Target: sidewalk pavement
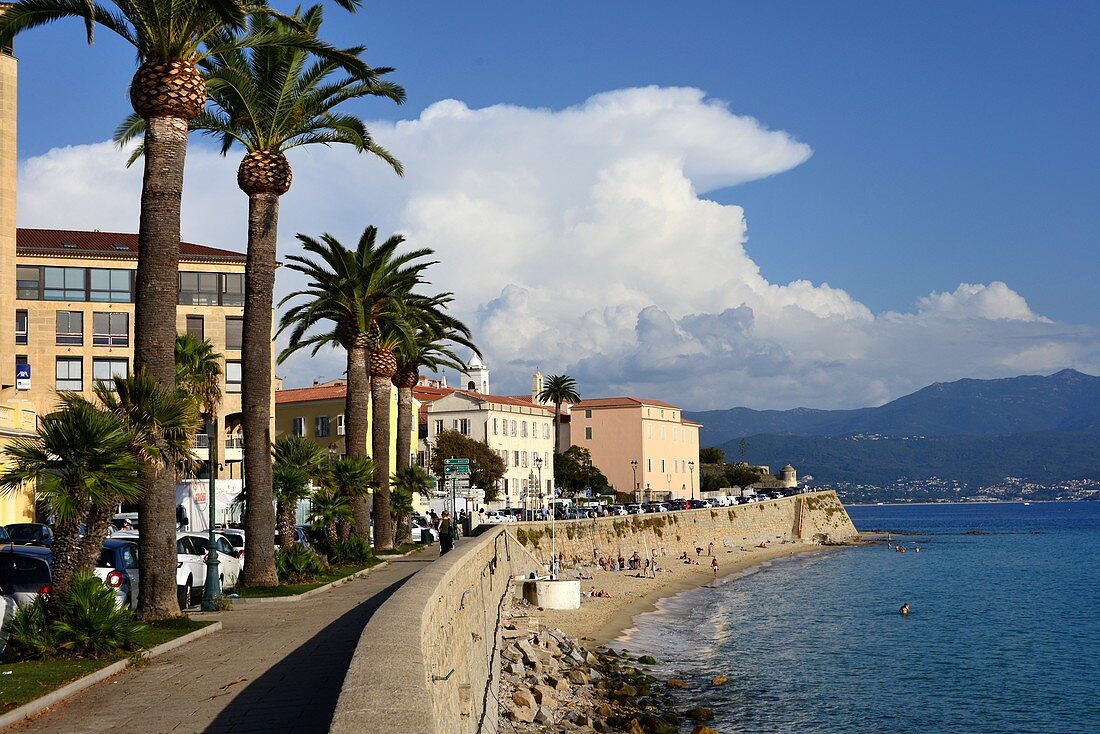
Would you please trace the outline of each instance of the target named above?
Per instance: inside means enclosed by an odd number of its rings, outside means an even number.
[[[327,732],[348,666],[365,625],[380,605],[415,573],[439,556],[437,547],[429,547],[420,553],[391,560],[389,565],[318,596],[300,602],[263,604],[235,611],[201,616],[222,621],[224,630],[154,659],[145,667],[131,669],[80,694],[55,709],[7,730],[13,733],[81,732],[222,733],[264,732],[269,734]]]

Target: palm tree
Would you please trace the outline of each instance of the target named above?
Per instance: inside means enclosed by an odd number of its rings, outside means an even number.
[[[464,371],[468,366],[453,350],[451,343],[460,344],[469,348],[480,357],[480,352],[470,340],[471,332],[465,324],[442,313],[442,309],[452,300],[451,294],[447,293],[424,300],[422,308],[407,309],[407,320],[419,322],[411,338],[402,341],[397,349],[398,367],[391,381],[397,389],[397,409],[396,462],[395,471],[399,472],[411,464],[412,443],[411,436],[415,426],[412,408],[413,400],[412,392],[419,379],[419,369],[424,368],[434,371],[447,367]]]
[[[561,406],[565,403],[574,404],[580,401],[580,396],[576,390],[576,381],[568,375],[549,375],[542,390],[537,397],[540,401],[553,403],[555,407],[554,423],[555,429],[555,455],[560,453],[560,423]]]
[[[350,501],[348,497],[331,488],[325,487],[314,492],[311,498],[311,512],[309,518],[312,527],[316,530],[324,530],[330,551],[339,540],[337,528],[339,524],[350,522],[353,518]]]
[[[135,303],[134,372],[145,372],[162,385],[173,384],[175,369],[173,359],[177,301],[181,203],[189,121],[200,114],[206,101],[206,84],[197,64],[208,55],[231,50],[217,44],[228,36],[231,46],[291,45],[305,47],[317,54],[339,59],[346,67],[366,72],[365,65],[306,33],[239,37],[222,31],[243,29],[247,5],[241,0],[115,0],[113,8],[90,0],[20,0],[0,14],[0,46],[6,46],[17,33],[65,18],[83,19],[88,43],[92,43],[95,25],[108,29],[136,48],[138,65],[128,92],[135,113],[144,120],[144,168],[139,221]],[[176,559],[174,530],[175,478],[169,471],[145,475],[145,488],[139,503],[143,531],[139,539],[142,582],[138,614],[147,621],[178,616],[174,570]],[[337,0],[350,10],[358,0]]]
[[[273,492],[277,506],[278,528],[281,546],[287,547],[294,542],[295,511],[299,502],[310,497],[310,479],[319,479],[324,473],[325,454],[317,444],[303,437],[285,435],[279,437],[273,446]]]
[[[220,31],[217,45],[228,50],[208,56],[202,62],[212,106],[192,121],[191,127],[220,138],[223,156],[238,142],[246,151],[238,170],[237,183],[249,200],[246,291],[244,305],[242,402],[244,442],[244,467],[252,501],[245,506],[245,529],[250,538],[243,576],[249,585],[270,586],[277,583],[271,503],[270,410],[272,308],[276,266],[277,227],[280,197],[290,189],[292,174],[285,152],[296,147],[342,143],[384,159],[400,176],[402,165],[372,139],[360,118],[333,111],[344,102],[368,96],[383,96],[401,104],[406,94],[400,86],[379,80],[390,68],[366,69],[366,73],[350,73],[333,58],[315,58],[307,49],[293,46],[262,46],[246,50],[234,44],[235,34],[227,28]],[[322,23],[322,8],[317,4],[290,21],[262,13],[251,14],[248,30],[237,33],[235,37],[261,37],[302,31],[315,36]],[[142,118],[133,116],[116,132],[116,139],[123,145],[142,130]],[[364,47],[346,49],[346,55],[358,58]]]
[[[392,476],[391,513],[396,527],[395,536],[395,544],[399,546],[411,539],[411,527],[410,520],[413,510],[413,497],[418,494],[428,496],[433,486],[432,479],[426,470],[418,466],[410,465],[394,472]]]
[[[335,491],[348,499],[350,506],[354,508],[358,504],[364,505],[375,487],[376,463],[369,457],[358,455],[340,457],[325,471],[325,483]],[[359,518],[354,518],[357,534],[368,540],[370,531],[369,520],[367,526],[358,526]],[[346,539],[351,529],[346,523],[342,528],[341,537]]]
[[[195,434],[201,423],[198,407],[188,394],[176,388],[164,389],[144,372],[125,377],[115,376],[111,382],[97,382],[93,388],[97,398],[105,410],[118,417],[127,430],[129,441],[128,449],[140,466],[149,471],[163,471],[176,478],[193,467],[195,462],[191,452]],[[122,498],[108,505],[93,505],[89,511],[82,553],[82,566],[93,568],[103,541],[106,537],[114,507]],[[78,398],[65,393],[61,398],[66,406]]]
[[[366,455],[367,412],[370,395],[375,397],[372,407],[372,451],[375,462],[374,514],[376,525],[376,549],[392,548],[388,500],[389,391],[397,360],[391,349],[400,342],[399,333],[407,338],[412,330],[403,319],[406,301],[415,286],[424,282],[421,277],[424,270],[435,262],[422,260],[434,252],[426,247],[399,254],[395,251],[405,240],[398,234],[377,245],[377,227],[367,226],[354,251],[347,249],[333,236],[325,233],[319,241],[299,233],[304,251],[316,257],[289,255],[289,268],[308,276],[307,288],[288,294],[279,305],[301,297],[305,300],[288,308],[280,321],[280,332],[290,328],[289,345],[279,355],[280,363],[300,349],[311,347],[314,355],[324,346],[341,346],[347,351],[346,431],[345,442],[347,456]],[[356,525],[365,538],[369,520],[366,502],[355,504]]]
[[[0,475],[0,494],[16,491],[28,482],[37,481],[36,496],[47,504],[54,519],[55,538],[52,547],[52,588],[56,596],[64,595],[80,565],[79,527],[90,505],[112,508],[118,500],[133,501],[140,495],[142,486],[138,476],[139,463],[130,450],[131,438],[127,429],[118,416],[101,409],[82,397],[73,395],[60,410],[41,418],[34,437],[17,437],[5,449],[9,465]]]

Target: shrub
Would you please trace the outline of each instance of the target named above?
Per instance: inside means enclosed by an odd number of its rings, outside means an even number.
[[[276,554],[275,560],[278,577],[282,583],[306,583],[314,580],[324,573],[325,568],[320,556],[314,552],[305,548],[298,544],[294,544],[281,548]]]
[[[368,541],[362,537],[351,536],[345,540],[337,540],[330,549],[330,562],[336,565],[361,565],[369,563],[373,558],[373,551]]]
[[[136,634],[144,628],[136,622],[129,607],[117,608],[114,592],[89,572],[80,572],[74,579],[67,594],[50,602],[41,597],[17,612],[12,618],[9,637],[12,653],[17,657],[25,659],[48,657],[54,655],[81,657],[100,657],[122,651],[137,650]]]

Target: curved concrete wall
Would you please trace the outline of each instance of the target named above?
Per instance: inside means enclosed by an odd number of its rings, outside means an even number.
[[[537,569],[536,559],[501,528],[496,528],[476,538],[460,542],[454,551],[420,571],[379,608],[366,627],[349,666],[330,731],[339,734],[374,734],[399,733],[464,734],[478,731],[483,722],[495,725],[497,714],[496,692],[499,685],[498,631],[501,611],[508,599],[509,581],[513,575],[525,575]]]

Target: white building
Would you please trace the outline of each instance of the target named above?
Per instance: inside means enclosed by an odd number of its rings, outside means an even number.
[[[446,430],[454,430],[486,444],[505,460],[506,471],[499,488],[499,507],[517,507],[535,503],[538,493],[549,494],[554,480],[553,454],[554,450],[552,410],[521,397],[500,396],[459,389],[434,400],[425,407],[427,447],[434,446],[436,436]],[[463,385],[473,380],[477,385],[481,375],[472,364],[471,371],[463,375]],[[487,369],[484,374],[486,388],[488,384]]]

